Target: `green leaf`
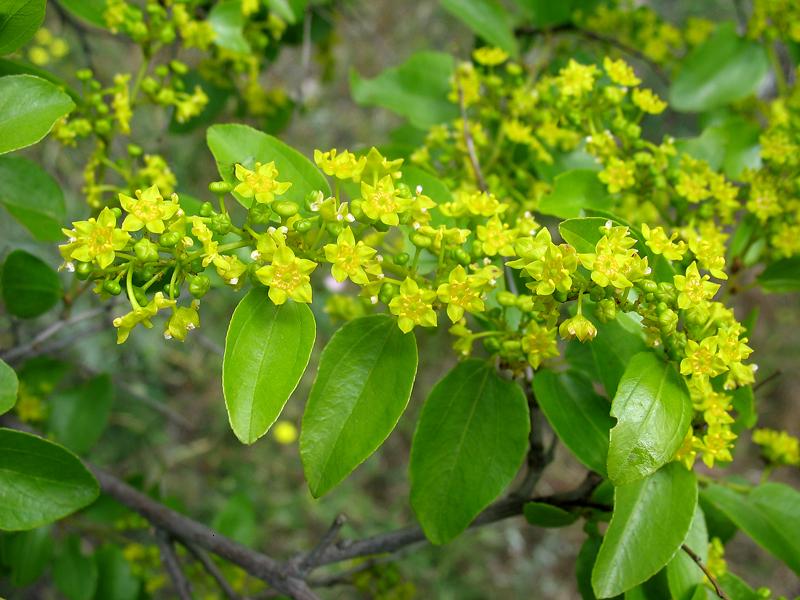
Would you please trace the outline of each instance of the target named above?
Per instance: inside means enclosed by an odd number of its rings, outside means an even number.
[[[756,92],[761,82],[769,70],[769,62],[764,48],[760,44],[738,37],[734,23],[722,23],[707,41],[690,52],[686,57],[669,90],[669,103],[675,110],[683,112],[702,112],[723,106],[747,97]]]
[[[22,318],[34,318],[48,311],[58,303],[62,295],[61,283],[56,272],[40,259],[22,250],[15,250],[8,255],[3,267],[2,278],[2,293],[4,302],[9,313]]]
[[[97,498],[99,491],[97,483],[92,475],[75,455],[60,446],[33,435],[10,429],[0,429],[0,529],[9,531],[31,529],[62,518],[88,505]]]
[[[705,578],[703,572],[687,553],[683,551],[678,551],[666,567],[667,579],[671,596],[675,600],[691,600],[698,585],[702,585]],[[689,531],[683,543],[700,557],[703,564],[707,564],[709,540],[703,510],[697,505]]]
[[[214,43],[218,46],[227,50],[240,53],[247,53],[251,51],[250,45],[244,35],[244,27],[246,23],[246,18],[242,13],[241,0],[224,0],[215,4],[208,16],[208,21],[215,34]]]
[[[30,531],[4,536],[0,539],[2,543],[2,553],[4,561],[11,567],[11,574],[10,581],[14,586],[19,588],[28,586],[37,581],[42,575],[50,563],[53,552],[53,540],[50,526],[38,528]]]
[[[578,169],[565,172],[555,177],[553,191],[541,199],[538,206],[538,212],[567,219],[579,217],[584,209],[588,208],[600,210],[607,210],[611,208],[611,199],[605,187],[599,180],[596,171],[584,169]]]
[[[0,416],[11,409],[15,405],[17,397],[19,384],[17,376],[14,370],[0,358]]]
[[[265,0],[268,8],[290,24],[295,24],[300,20],[307,4],[307,0]]]
[[[277,306],[271,302],[265,288],[254,288],[242,300],[233,313],[226,338],[222,377],[223,390],[230,423],[235,434],[242,443],[251,444],[266,433],[275,421],[298,384],[307,366],[314,343],[316,332],[314,316],[307,304],[290,302]]]
[[[718,578],[718,582],[731,600],[763,600],[764,596],[756,591],[738,576],[728,571]]]
[[[82,95],[72,88],[62,79],[49,71],[38,67],[26,61],[20,59],[0,58],[0,77],[11,75],[21,75],[25,74],[34,76],[49,81],[61,89],[71,97],[76,104],[82,103]]]
[[[605,476],[609,445],[609,431],[615,422],[609,414],[610,406],[608,402],[594,391],[591,381],[576,372],[570,372],[558,374],[547,370],[539,370],[533,380],[533,387],[538,404],[548,421],[559,438],[587,468]]]
[[[693,519],[697,502],[697,485],[695,475],[680,464],[674,462],[668,464],[645,479],[616,488],[613,515],[596,560],[592,575],[592,586],[598,598],[608,598],[626,591],[646,581],[661,570],[673,557],[685,539]]]
[[[53,565],[53,578],[56,588],[69,600],[90,600],[94,597],[98,579],[98,570],[96,562],[92,556],[87,556],[82,552],[80,538],[76,536],[70,536],[65,542]]]
[[[431,126],[454,119],[459,115],[458,107],[447,99],[450,88],[450,81],[455,69],[454,58],[449,54],[434,52],[420,52],[413,55],[402,65],[385,70],[376,77],[371,79],[362,78],[355,70],[350,70],[350,90],[354,101],[360,105],[380,106],[406,118],[413,125],[421,129],[427,129]]]
[[[0,160],[0,202],[38,241],[60,241],[64,237],[60,230],[66,218],[64,197],[60,187],[52,177],[34,162],[22,157],[12,156],[2,156]]]
[[[306,157],[276,138],[245,125],[233,124],[211,126],[207,132],[207,143],[216,161],[220,174],[226,182],[233,184],[239,183],[234,176],[234,164],[240,163],[251,170],[256,162],[265,163],[274,161],[279,174],[278,180],[291,182],[293,184],[281,198],[293,201],[302,206],[307,195],[311,192],[319,190],[330,196],[330,187],[325,177]],[[234,194],[242,205],[249,207],[252,201]]]
[[[106,0],[57,0],[60,5],[64,7],[67,11],[80,18],[96,26],[103,28],[108,28],[103,15],[106,9]]]
[[[106,428],[113,404],[114,394],[111,378],[104,374],[89,380],[77,387],[54,394],[50,401],[50,410],[48,418],[49,429],[55,436],[56,440],[74,452],[81,454],[88,452],[98,441]]]
[[[611,431],[608,461],[608,473],[611,480],[616,485],[631,483],[649,475],[671,460],[682,443],[691,423],[693,408],[685,382],[670,363],[665,362],[652,352],[642,352],[632,358],[623,375],[612,403],[611,414],[619,420]]]
[[[578,253],[594,253],[597,243],[603,236],[603,229],[609,219],[598,217],[587,217],[563,220],[559,225],[559,231],[563,239],[577,250]]]
[[[548,28],[568,23],[572,21],[572,15],[576,8],[576,5],[586,10],[587,1],[583,0],[560,0],[556,3],[551,0],[514,0],[517,5],[529,16],[531,25],[538,28]]]
[[[441,0],[441,4],[446,10],[466,24],[474,33],[490,44],[503,49],[513,57],[517,57],[518,49],[513,30],[512,17],[498,0]]]
[[[134,574],[130,564],[119,546],[107,544],[97,550],[96,557],[98,572],[98,579],[95,597],[98,600],[138,600],[140,592],[141,582]]]
[[[757,278],[757,280],[762,289],[767,292],[776,292],[780,293],[800,291],[800,256],[794,256],[794,257],[782,259],[769,264]]]
[[[525,396],[517,384],[499,377],[492,365],[480,360],[472,359],[460,363],[433,387],[423,407],[413,439],[409,467],[411,489],[410,494],[411,505],[428,539],[436,544],[446,543],[467,528],[474,518],[510,484],[522,463],[528,445],[529,413]]]
[[[782,561],[800,576],[800,492],[786,485],[778,483],[766,483],[752,489],[749,493],[743,494],[721,485],[710,485],[703,492],[703,498],[720,510],[753,540]]]
[[[715,123],[705,128],[700,136],[691,139],[679,140],[676,145],[680,149],[699,159],[706,160],[713,169],[722,169],[729,178],[737,179],[745,168],[758,168],[760,164],[760,157],[759,136],[762,130],[757,124],[740,117],[731,117],[720,123]]]
[[[578,554],[575,565],[575,572],[578,590],[581,596],[582,600],[597,600],[592,588],[591,577],[592,571],[600,548],[602,543],[602,538],[596,535],[589,535],[582,545]]]
[[[391,433],[408,403],[417,368],[417,348],[413,333],[403,334],[397,326],[395,319],[386,315],[374,315],[350,321],[334,334],[321,355],[319,369],[310,394],[303,418],[300,440],[300,452],[307,481],[313,497],[319,497],[335,486],[376,450]]]
[[[0,5],[0,56],[12,53],[28,42],[44,21],[46,0],[1,0]]]
[[[527,502],[523,508],[525,518],[530,524],[546,528],[558,528],[570,525],[578,519],[579,515],[550,504],[537,502]]]
[[[758,416],[755,406],[755,399],[752,385],[736,388],[732,394],[732,406],[737,414],[735,421],[732,427],[733,433],[739,434],[746,429],[752,429],[757,424]]]
[[[0,77],[0,154],[26,147],[36,143],[48,134],[56,121],[71,111],[76,105],[69,96],[53,84],[43,79],[30,75],[12,75]]]

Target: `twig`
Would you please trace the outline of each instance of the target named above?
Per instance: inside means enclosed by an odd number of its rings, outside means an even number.
[[[481,191],[486,192],[488,188],[482,173],[475,147],[474,140],[469,129],[465,102],[463,90],[458,74],[456,74],[456,83],[463,130],[464,139],[472,169],[478,186]]]
[[[717,580],[703,563],[701,558],[691,549],[685,544],[680,547],[698,566],[706,576],[713,587],[716,594],[721,600],[730,600],[730,598],[721,587]]]
[[[336,517],[329,528],[320,540],[318,544],[307,554],[300,559],[299,564],[300,572],[305,574],[316,564],[319,558],[329,546],[333,544],[338,536],[341,529],[347,520],[345,515],[339,513]]]
[[[175,592],[177,596],[180,600],[192,600],[191,586],[183,571],[174,547],[173,539],[165,531],[158,529],[155,535],[160,552],[163,564],[172,581]]]
[[[782,373],[780,369],[776,369],[775,371],[768,376],[762,380],[756,383],[753,387],[753,392],[755,392],[763,386],[773,380],[779,377]]]
[[[225,596],[230,600],[239,600],[239,596],[233,589],[218,567],[208,555],[202,549],[191,543],[184,544],[187,549],[201,564],[205,570],[215,581]]]
[[[11,362],[28,354],[40,346],[46,341],[60,332],[64,328],[89,319],[93,318],[106,312],[106,307],[99,307],[75,315],[65,320],[59,320],[47,327],[34,337],[30,342],[11,349],[4,353],[0,357],[7,362]]]

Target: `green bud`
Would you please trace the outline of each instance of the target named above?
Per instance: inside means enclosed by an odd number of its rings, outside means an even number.
[[[232,226],[230,217],[226,214],[219,213],[213,215],[209,224],[209,228],[213,231],[222,235],[226,234],[230,231]]]
[[[646,293],[654,293],[658,290],[658,285],[653,281],[648,279],[644,279],[637,282],[637,287]]]
[[[271,217],[271,208],[267,205],[258,203],[254,203],[254,205],[250,208],[248,217],[251,223],[256,224],[265,224],[269,222]]]
[[[658,321],[663,331],[668,333],[673,332],[676,330],[679,318],[676,312],[668,308],[665,310],[659,312]]]
[[[176,60],[172,60],[169,64],[170,67],[174,72],[182,75],[188,73],[188,68],[185,64],[180,61]]]
[[[208,186],[208,189],[211,193],[221,195],[226,194],[232,191],[233,187],[232,185],[226,182],[222,181],[211,182]]]
[[[168,232],[161,235],[159,239],[159,243],[163,246],[168,247],[173,247],[177,245],[181,238],[180,232]]]
[[[155,74],[160,77],[166,77],[169,73],[169,69],[167,65],[158,65],[154,70]]]
[[[299,212],[299,206],[295,203],[291,201],[285,200],[273,203],[272,208],[280,217],[287,218],[293,216]]]
[[[111,123],[107,119],[98,120],[94,125],[94,128],[97,134],[102,135],[107,134],[111,131],[112,127]]]
[[[473,240],[471,247],[470,252],[472,259],[478,259],[484,256],[482,243],[478,240]]]
[[[85,262],[78,262],[75,266],[75,274],[77,278],[81,280],[85,280],[89,278],[93,270],[91,263]]]
[[[350,201],[349,207],[349,211],[358,221],[363,221],[365,216],[362,209],[362,200],[357,199]]]
[[[326,223],[325,227],[329,234],[335,237],[339,235],[343,229],[344,226],[343,223],[337,222],[330,223]]]
[[[601,300],[597,303],[596,315],[601,322],[608,322],[615,319],[617,310],[616,304],[613,299],[609,298]]]
[[[133,290],[134,297],[139,304],[143,306],[149,303],[149,300],[145,292],[139,287],[134,287]]]
[[[471,258],[469,254],[462,248],[457,248],[452,251],[452,256],[455,261],[463,266],[467,265],[471,262]]]
[[[517,296],[511,292],[502,290],[498,292],[496,297],[498,302],[501,306],[508,307],[516,306],[517,300]]]
[[[174,29],[170,26],[165,26],[161,31],[159,35],[159,40],[164,44],[171,44],[175,40],[176,34]]]
[[[529,295],[522,295],[517,298],[517,306],[520,310],[524,312],[529,313],[533,311],[534,303],[534,298]]]
[[[108,279],[103,282],[102,290],[113,296],[120,295],[122,288],[119,282],[112,279]]]
[[[159,88],[159,83],[154,78],[150,77],[146,77],[142,82],[141,87],[144,92],[151,95],[157,92]]]
[[[411,235],[410,241],[413,245],[419,248],[427,248],[432,245],[432,241],[429,237],[419,233],[415,233]]]
[[[511,353],[516,353],[521,349],[521,345],[520,341],[516,340],[507,340],[501,343],[502,348],[504,352]]]
[[[483,345],[487,352],[491,354],[497,353],[500,349],[500,341],[495,337],[488,337],[483,339]]]
[[[141,147],[135,144],[128,144],[127,149],[129,156],[133,157],[137,157],[142,155],[143,151]]]
[[[394,264],[399,265],[403,265],[407,264],[410,258],[409,253],[401,252],[393,257]]]
[[[120,218],[122,215],[122,211],[120,207],[115,207],[113,208],[112,209],[113,214],[114,213],[117,218]]]
[[[210,278],[204,274],[199,274],[189,279],[189,291],[191,295],[197,298],[201,298],[209,291],[211,284]]]
[[[313,220],[307,219],[301,219],[303,220],[296,221],[293,226],[294,230],[300,233],[306,233],[311,230],[314,224]]]
[[[90,80],[93,76],[93,72],[89,69],[81,69],[76,72],[76,77],[81,81],[86,81]]]
[[[400,183],[395,188],[399,196],[406,198],[412,198],[412,190],[408,185],[404,183]]]
[[[134,244],[134,252],[137,258],[144,263],[157,261],[159,259],[158,246],[146,238],[142,238]]]
[[[204,202],[201,206],[199,212],[201,217],[209,217],[213,215],[215,211],[211,203],[209,202]]]

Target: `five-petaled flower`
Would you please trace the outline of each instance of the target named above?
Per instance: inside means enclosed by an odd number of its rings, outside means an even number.
[[[104,208],[96,218],[91,218],[85,221],[78,221],[73,223],[74,229],[62,229],[63,233],[69,238],[69,243],[60,246],[60,252],[65,260],[77,260],[83,262],[95,262],[103,270],[115,261],[116,252],[124,249],[130,240],[130,234],[116,227],[117,217],[110,208]]]
[[[310,282],[310,274],[318,265],[313,261],[296,257],[293,251],[288,246],[282,246],[275,251],[272,264],[261,267],[255,271],[255,275],[260,282],[269,288],[269,298],[277,305],[284,304],[288,298],[297,302],[308,303],[312,302],[312,288]]]
[[[283,194],[291,187],[292,182],[281,182],[277,180],[278,172],[274,161],[263,164],[256,161],[254,170],[250,170],[242,165],[237,163],[235,167],[235,176],[240,183],[234,188],[234,192],[246,198],[254,198],[256,202],[266,204],[272,203],[276,196]]]
[[[137,190],[134,198],[120,193],[119,200],[123,209],[128,213],[122,223],[122,230],[133,232],[146,228],[151,233],[160,234],[165,231],[165,222],[172,218],[180,209],[176,196],[170,201],[165,201],[155,184],[143,191]]]

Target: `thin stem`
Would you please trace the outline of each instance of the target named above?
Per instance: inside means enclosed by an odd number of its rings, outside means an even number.
[[[163,564],[172,581],[175,592],[177,596],[180,600],[192,600],[191,586],[186,576],[183,572],[179,559],[175,551],[173,540],[168,534],[161,530],[157,530],[155,536],[160,551]]]
[[[703,563],[701,558],[685,544],[680,547],[698,566],[706,576],[713,587],[716,594],[721,600],[730,600],[730,598],[721,587],[717,580]]]
[[[239,595],[233,589],[214,561],[200,548],[193,544],[188,543],[184,546],[200,563],[209,575],[213,578],[224,595],[230,600],[239,600]]]

